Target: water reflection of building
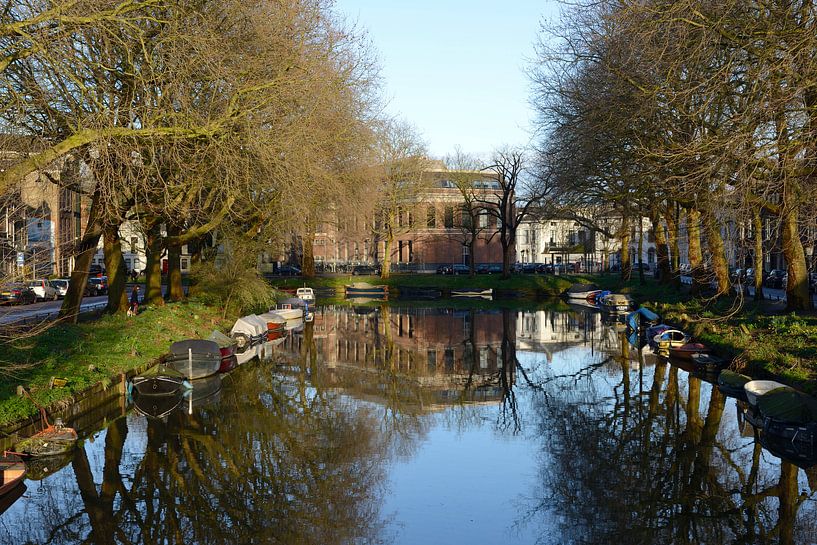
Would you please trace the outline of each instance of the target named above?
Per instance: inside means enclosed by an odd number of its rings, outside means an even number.
[[[338,385],[351,375],[362,372],[380,375],[385,372],[402,381],[401,388],[421,388],[433,398],[426,401],[444,403],[455,401],[499,401],[502,397],[501,381],[512,386],[515,368],[503,356],[503,335],[507,346],[513,347],[515,340],[514,312],[510,316],[510,327],[505,331],[502,312],[455,311],[450,309],[437,309],[349,307],[326,307],[317,311],[313,326],[312,339],[319,363]],[[304,338],[294,337],[284,345],[291,352],[302,353]]]
[[[612,329],[604,325],[602,321],[602,314],[591,310],[579,312],[558,312],[554,310],[540,310],[531,312],[520,312],[516,322],[516,345],[519,350],[542,352],[546,353],[549,359],[556,352],[565,348],[579,344],[596,346],[599,350],[616,350],[620,343],[619,338]]]

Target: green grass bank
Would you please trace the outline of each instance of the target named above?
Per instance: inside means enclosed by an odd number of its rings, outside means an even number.
[[[36,409],[29,399],[17,395],[17,385],[28,388],[36,402],[44,406],[67,399],[98,383],[110,383],[111,377],[152,362],[165,353],[172,342],[186,338],[206,338],[212,330],[230,328],[235,317],[221,318],[221,310],[195,301],[155,307],[145,307],[138,316],[106,315],[77,324],[62,324],[47,329],[38,335],[18,338],[0,344],[0,426],[36,414]],[[48,388],[52,377],[67,379],[65,387]]]

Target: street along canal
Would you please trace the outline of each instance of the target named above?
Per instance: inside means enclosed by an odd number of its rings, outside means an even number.
[[[809,543],[817,542],[817,469],[812,453],[798,452],[755,435],[736,404],[705,380],[627,345],[623,333],[596,311],[510,310],[336,306],[319,308],[314,322],[268,353],[268,361],[253,361],[185,397],[128,409],[124,403],[106,403],[96,421],[103,422],[72,455],[32,466],[23,493],[0,515],[0,543],[316,543],[484,544],[489,543]]]

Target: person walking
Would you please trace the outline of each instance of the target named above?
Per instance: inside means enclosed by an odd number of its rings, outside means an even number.
[[[131,293],[130,302],[130,306],[128,311],[128,315],[133,316],[138,313],[139,299],[139,286],[135,285]]]

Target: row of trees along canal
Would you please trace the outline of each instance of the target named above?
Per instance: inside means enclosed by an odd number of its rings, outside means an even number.
[[[74,252],[75,268],[61,314],[66,319],[76,319],[91,260],[102,237],[110,287],[109,311],[126,309],[125,270],[118,230],[126,220],[137,220],[145,235],[147,259],[147,301],[162,304],[160,260],[166,251],[169,265],[169,296],[174,299],[182,297],[179,249],[187,244],[195,260],[202,258],[203,242],[217,233],[224,248],[268,247],[292,229],[291,219],[314,218],[313,212],[331,201],[337,207],[356,200],[359,177],[368,174],[360,165],[370,164],[379,108],[377,70],[363,35],[336,15],[325,0],[246,2],[242,0],[21,0],[5,3],[0,16],[0,109],[6,150],[24,140],[32,143],[0,172],[0,194],[13,191],[23,178],[35,172],[42,178],[54,162],[62,165],[62,175],[52,182],[90,196],[88,223]]]
[[[542,163],[549,166],[562,208],[574,211],[577,221],[593,224],[604,214],[624,218],[618,233],[626,249],[632,224],[647,216],[652,220],[661,277],[668,282],[677,281],[679,237],[685,224],[695,288],[702,284],[706,254],[710,256],[712,273],[722,294],[730,288],[722,230],[742,226],[745,255],[751,256],[756,272],[764,269],[764,239],[777,232],[788,269],[787,299],[790,310],[809,308],[805,247],[814,249],[817,137],[817,11],[812,1],[758,3],[735,0],[713,3],[694,0],[631,2],[608,0],[566,4],[561,22],[543,30],[532,72]],[[761,274],[755,274],[756,294],[760,294]],[[630,269],[629,254],[624,251],[623,269]],[[577,214],[575,210],[595,210],[602,214]]]

